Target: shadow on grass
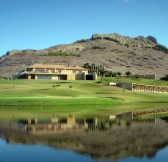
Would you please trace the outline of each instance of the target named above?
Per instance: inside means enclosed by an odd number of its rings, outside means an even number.
[[[107,98],[116,100],[125,101],[124,99],[115,97],[100,97],[103,98]]]

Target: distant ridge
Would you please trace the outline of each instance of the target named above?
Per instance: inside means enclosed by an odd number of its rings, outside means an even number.
[[[86,63],[94,63],[98,65],[104,65],[106,69],[110,69],[114,72],[123,72],[130,71],[135,74],[155,74],[159,77],[165,76],[168,72],[168,64],[167,66],[168,58],[168,50],[164,45],[158,44],[156,38],[151,36],[146,37],[140,36],[134,38],[128,37],[114,33],[112,34],[93,34],[90,39],[82,39],[70,44],[63,45],[59,45],[48,48],[41,50],[26,49],[24,50],[13,50],[8,52],[0,58],[0,77],[10,78],[23,68],[30,66],[37,63],[42,64],[65,64],[82,66]]]

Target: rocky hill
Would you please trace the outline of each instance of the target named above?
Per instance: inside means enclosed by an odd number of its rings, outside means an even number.
[[[34,50],[30,49],[22,50],[16,50],[10,51],[0,58],[0,77],[5,77],[10,78],[18,72],[26,67],[37,63],[48,64],[66,64],[83,66],[86,63],[101,65],[104,65],[106,69],[110,69],[114,72],[120,72],[125,73],[126,71],[130,71],[135,74],[156,74],[158,78],[168,74],[168,50],[165,46],[158,44],[154,37],[146,37],[141,36],[133,38],[123,36],[113,33],[115,34],[94,34],[90,39],[77,41],[74,43],[66,45],[59,45],[51,47],[46,49],[40,50]]]

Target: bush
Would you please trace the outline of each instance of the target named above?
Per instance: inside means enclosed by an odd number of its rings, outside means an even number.
[[[93,46],[92,49],[105,49],[106,47]]]
[[[78,54],[76,54],[64,52],[58,51],[60,52],[50,52],[47,54],[42,56],[75,56],[80,57],[80,55]]]
[[[74,87],[71,85],[68,87],[71,89]]]
[[[163,80],[168,81],[168,75],[167,75],[163,77],[160,79]]]
[[[78,40],[75,42],[73,43],[81,43],[86,42],[90,39],[80,39],[82,40]]]
[[[129,77],[130,76],[133,74],[129,71],[128,71],[124,74]]]
[[[121,72],[117,72],[117,75],[120,76],[123,74]]]
[[[158,45],[160,44],[156,45],[156,46],[152,48],[157,51],[161,51],[168,54],[168,48],[162,45]]]

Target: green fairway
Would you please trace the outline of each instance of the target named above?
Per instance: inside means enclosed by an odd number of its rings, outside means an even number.
[[[55,115],[66,116],[72,114],[77,117],[106,116],[132,110],[153,109],[163,108],[168,107],[168,94],[146,93],[137,92],[133,92],[116,87],[110,86],[106,83],[98,83],[95,81],[61,81],[29,80],[0,80],[0,120],[14,120],[20,118],[36,117],[39,118],[47,118],[52,117],[53,113]]]

